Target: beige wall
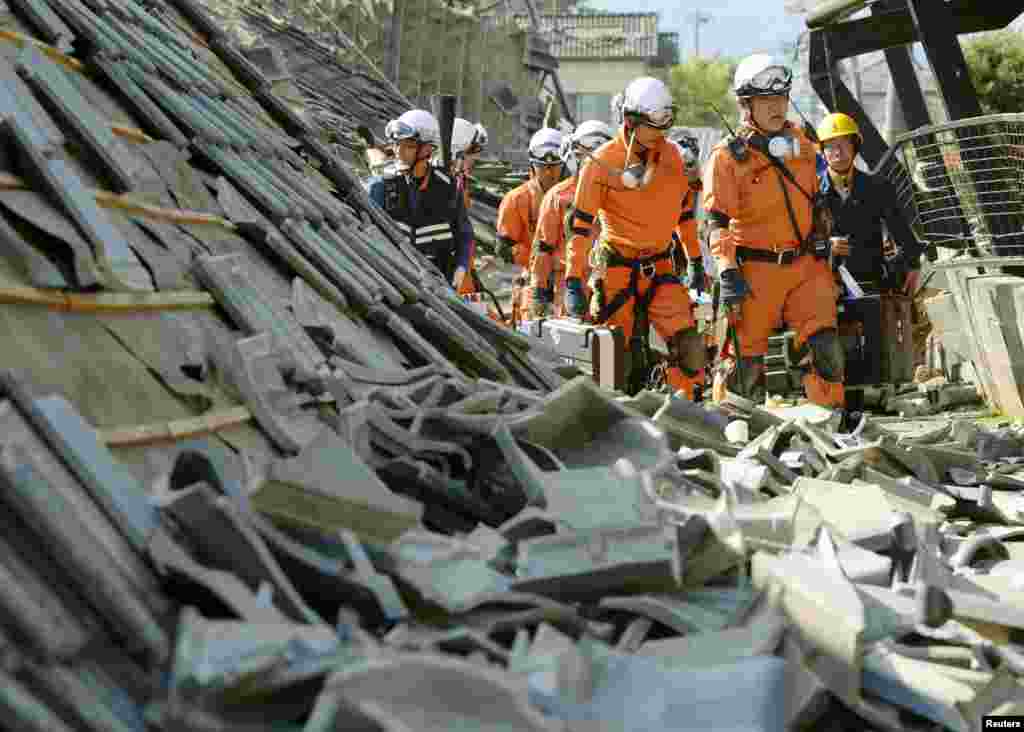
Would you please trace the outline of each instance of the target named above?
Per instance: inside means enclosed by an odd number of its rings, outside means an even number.
[[[613,95],[623,90],[630,81],[646,73],[646,65],[641,59],[583,60],[560,59],[558,72],[563,89],[569,94],[590,93],[605,93]]]

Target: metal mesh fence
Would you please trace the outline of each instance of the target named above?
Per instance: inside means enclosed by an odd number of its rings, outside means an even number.
[[[1020,188],[1024,174],[1024,114],[1004,114],[979,117],[920,128],[898,138],[876,168],[876,172],[888,178],[895,186],[900,205],[918,238],[932,245],[960,250],[977,256],[1000,257],[1024,255],[1024,197]]]

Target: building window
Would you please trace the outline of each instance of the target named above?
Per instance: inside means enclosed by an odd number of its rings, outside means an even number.
[[[613,94],[606,94],[577,93],[576,98],[576,122],[594,119],[611,123],[611,112],[610,107]]]

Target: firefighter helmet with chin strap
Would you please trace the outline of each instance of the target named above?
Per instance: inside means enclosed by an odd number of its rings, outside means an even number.
[[[553,128],[543,128],[534,133],[530,141],[528,149],[530,164],[534,166],[545,166],[561,163],[560,151],[564,136],[561,131]]]
[[[667,130],[672,126],[675,114],[675,108],[672,96],[667,86],[661,81],[652,77],[641,77],[632,81],[622,93],[621,114],[623,120],[635,125],[645,125],[656,129]]]
[[[589,120],[582,123],[569,135],[562,140],[561,158],[570,175],[575,175],[579,167],[580,151],[592,152],[605,143],[613,139],[614,135],[610,127],[604,122],[597,120]]]
[[[791,69],[774,56],[769,54],[754,54],[742,60],[738,66],[734,76],[733,89],[736,97],[741,99],[760,96],[784,96],[790,93],[793,78]]]

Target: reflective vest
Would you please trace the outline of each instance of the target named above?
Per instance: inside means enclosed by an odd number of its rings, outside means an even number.
[[[425,188],[414,180],[410,182],[404,175],[390,175],[383,178],[384,188],[385,209],[394,220],[400,230],[407,234],[414,247],[436,263],[446,277],[450,277],[454,267],[457,247],[456,232],[457,193],[454,182],[449,176],[432,168]],[[410,185],[420,185],[415,192],[415,211],[410,204]]]

